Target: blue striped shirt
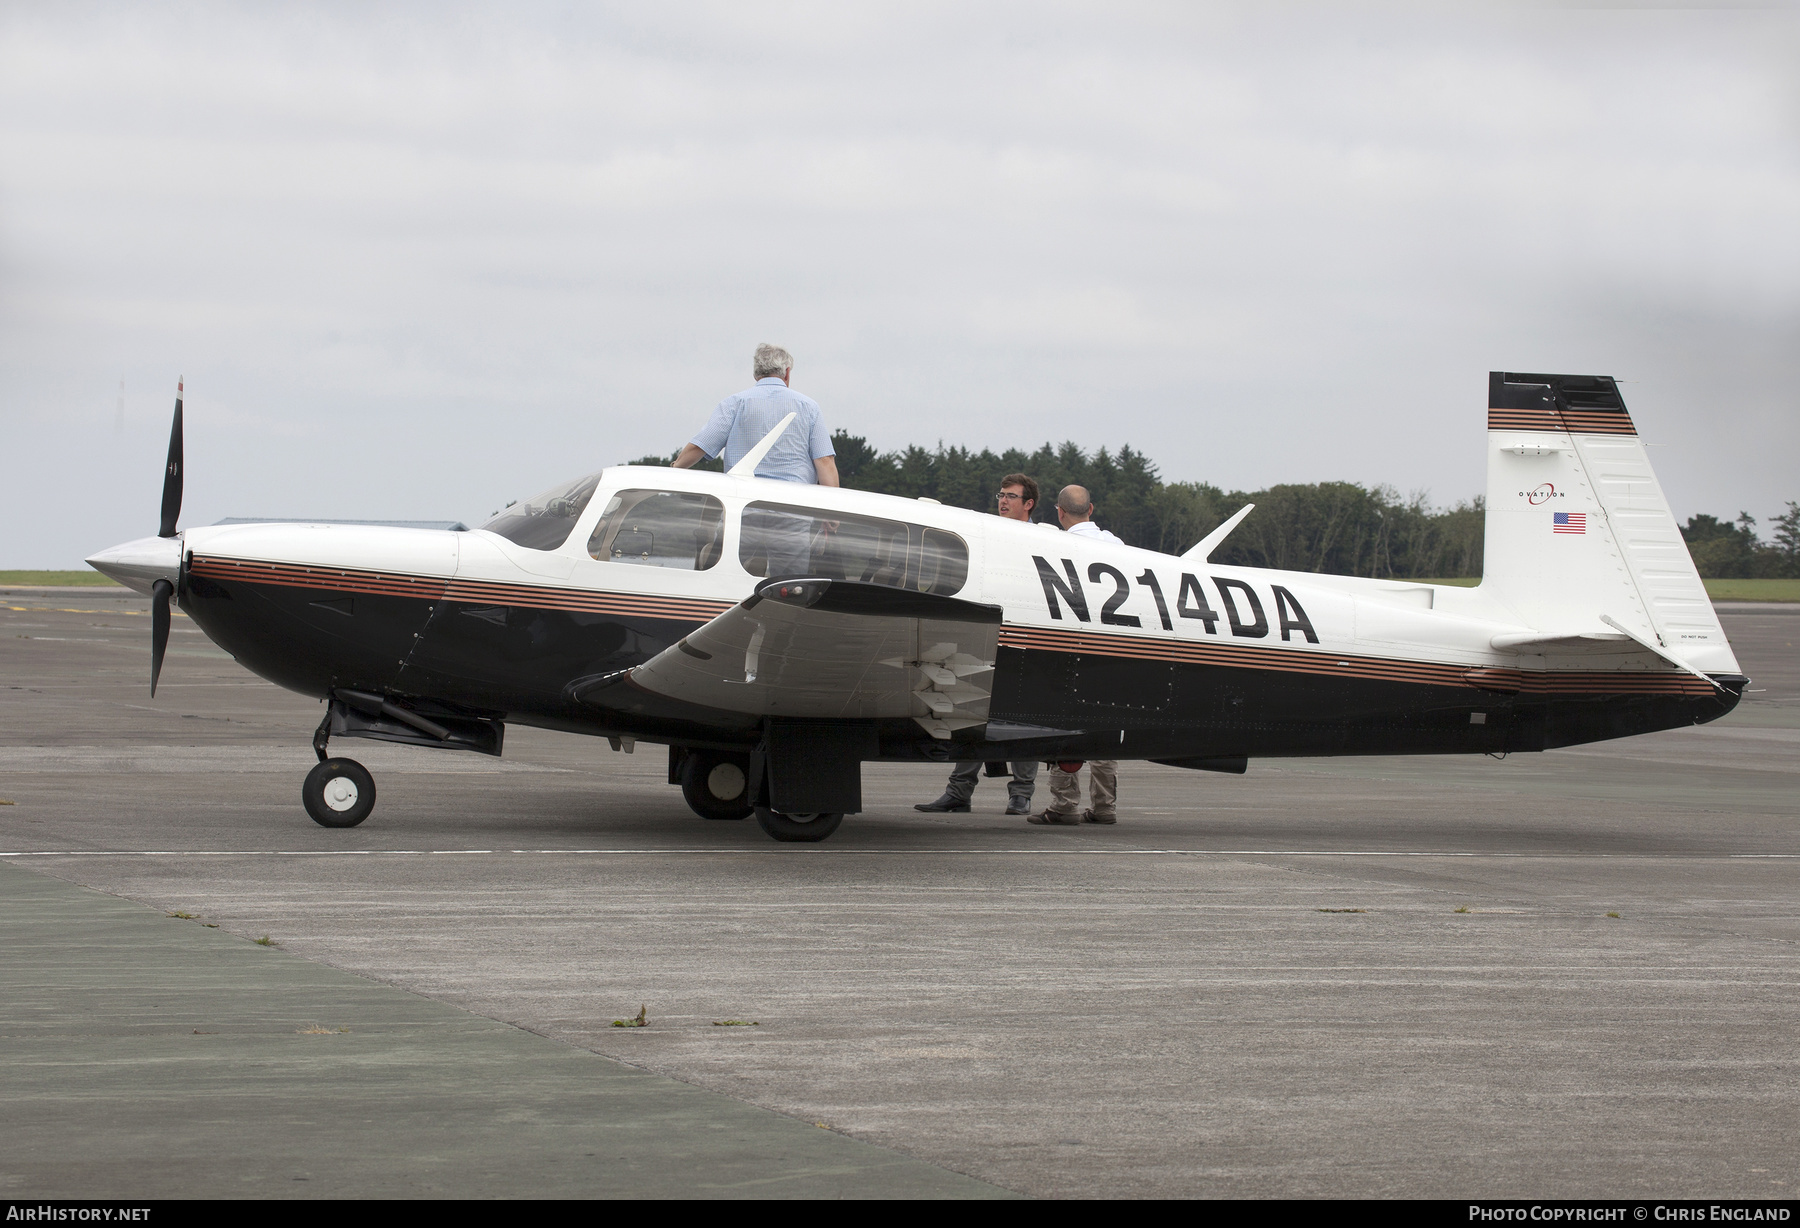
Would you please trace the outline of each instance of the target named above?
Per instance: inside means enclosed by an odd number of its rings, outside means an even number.
[[[793,482],[817,483],[814,459],[835,456],[819,405],[810,398],[791,390],[779,377],[760,379],[755,385],[720,402],[701,431],[690,441],[710,458],[722,454],[728,471],[791,411],[799,415],[755,468],[756,476]]]

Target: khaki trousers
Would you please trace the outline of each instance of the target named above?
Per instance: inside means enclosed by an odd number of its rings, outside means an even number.
[[[1096,815],[1113,815],[1116,811],[1117,784],[1116,761],[1089,761],[1087,765],[1090,773],[1090,807]],[[1079,774],[1065,772],[1055,764],[1049,766],[1049,781],[1053,802],[1050,810],[1061,815],[1077,815],[1081,809],[1081,796]]]

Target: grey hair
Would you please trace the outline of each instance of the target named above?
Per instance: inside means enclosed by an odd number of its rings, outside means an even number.
[[[1063,488],[1058,495],[1056,504],[1059,509],[1073,516],[1085,516],[1091,514],[1093,507],[1089,493],[1086,488],[1078,485],[1070,485]]]
[[[758,346],[753,356],[753,378],[758,379],[783,376],[793,367],[793,358],[789,352],[777,346],[764,343]]]

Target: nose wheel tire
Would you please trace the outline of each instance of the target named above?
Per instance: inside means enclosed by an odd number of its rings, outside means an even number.
[[[747,757],[700,750],[689,752],[681,766],[680,779],[683,795],[692,810],[702,818],[712,820],[741,820],[749,816],[753,809],[748,800]]]
[[[360,824],[372,811],[376,798],[376,789],[371,774],[358,762],[345,758],[330,758],[318,764],[307,776],[302,789],[303,802],[309,816],[319,825],[335,828],[349,828]]]
[[[764,807],[755,807],[758,824],[767,835],[780,842],[814,842],[823,841],[835,832],[844,817],[843,813],[792,814],[777,812]]]

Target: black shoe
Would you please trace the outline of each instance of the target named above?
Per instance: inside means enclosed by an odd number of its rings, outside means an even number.
[[[1082,823],[1101,825],[1116,825],[1116,813],[1099,814],[1090,809],[1084,812],[1081,818]]]
[[[1004,813],[1009,816],[1029,815],[1030,811],[1029,798],[1011,797]]]
[[[1039,814],[1032,814],[1027,819],[1028,823],[1039,825],[1079,825],[1082,821],[1080,817],[1074,814],[1063,815],[1051,810],[1047,810]]]
[[[915,810],[930,813],[970,813],[970,805],[968,801],[959,801],[947,793],[931,803],[915,804]]]

